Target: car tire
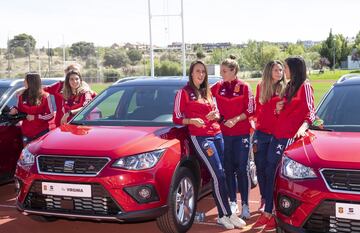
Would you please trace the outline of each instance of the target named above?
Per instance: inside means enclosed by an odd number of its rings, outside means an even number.
[[[157,218],[157,224],[160,230],[165,233],[183,233],[188,231],[191,227],[193,223],[195,215],[197,203],[198,191],[198,185],[196,181],[195,177],[189,168],[184,167],[180,167],[176,173],[175,177],[172,184],[170,188],[170,194],[168,202],[168,211],[163,215]]]
[[[53,222],[58,220],[58,218],[51,216],[34,215],[29,215],[31,216],[29,217],[35,221],[40,222]]]

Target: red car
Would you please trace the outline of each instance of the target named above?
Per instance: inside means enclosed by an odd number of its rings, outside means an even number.
[[[278,170],[275,191],[276,214],[278,222],[278,232],[360,232],[360,100],[360,74],[342,76],[326,95],[317,109],[317,114],[323,121],[323,127],[312,127],[307,136],[297,141],[285,152]]]
[[[17,94],[24,86],[24,79],[0,79],[0,149],[1,153],[0,166],[0,184],[8,182],[12,180],[15,170],[17,161],[19,157],[21,151],[23,147],[22,136],[19,121],[25,116],[21,114],[13,116],[8,114],[10,107],[16,105],[17,101]],[[42,79],[42,85],[50,85],[58,81],[63,80],[63,78],[46,78]],[[54,97],[52,98],[53,106],[55,107]],[[52,120],[53,125],[52,128],[56,127]]]
[[[186,128],[173,125],[172,116],[175,92],[187,83],[187,78],[148,78],[126,79],[111,86],[96,97],[93,101],[74,117],[71,122],[52,131],[23,149],[16,171],[17,205],[19,210],[31,215],[40,215],[46,218],[59,217],[123,221],[134,220],[157,219],[158,226],[164,232],[186,232],[192,225],[195,214],[197,200],[200,196],[209,192],[211,188],[210,177],[203,165],[199,163],[190,144]]]

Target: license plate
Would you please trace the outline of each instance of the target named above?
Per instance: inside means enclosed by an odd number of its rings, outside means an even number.
[[[336,203],[336,212],[335,214],[337,218],[351,219],[356,220],[360,220],[360,204],[356,204],[340,203]]]
[[[42,194],[51,195],[61,196],[82,197],[91,197],[91,185],[75,184],[60,183],[42,182]]]

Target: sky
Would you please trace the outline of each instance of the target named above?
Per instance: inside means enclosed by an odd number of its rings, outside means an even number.
[[[299,40],[309,40],[318,41],[325,40],[331,28],[334,34],[342,34],[346,37],[355,37],[360,30],[360,0],[183,0],[184,28],[185,43],[213,43],[218,42],[245,43],[249,40],[280,42],[295,42]],[[64,45],[69,46],[73,43],[81,41],[92,42],[97,46],[110,46],[115,43],[150,43],[149,30],[149,15],[148,0],[59,0],[55,1],[47,0],[13,0],[0,2],[0,47],[5,49],[8,40],[21,33],[31,34],[37,41],[36,47],[56,47]],[[155,45],[162,46],[181,41],[181,20],[179,16],[181,12],[181,0],[151,0],[152,29],[153,41]],[[176,15],[174,16],[160,16],[162,15]]]

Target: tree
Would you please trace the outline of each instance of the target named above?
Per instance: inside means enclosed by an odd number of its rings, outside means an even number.
[[[95,56],[95,48],[93,43],[82,41],[81,41],[71,45],[70,50],[70,54],[75,57],[80,57],[85,60],[88,56]]]
[[[354,47],[358,47],[356,46],[360,45],[360,31],[359,31],[356,36],[355,40]]]
[[[298,55],[301,56],[305,53],[304,48],[304,46],[300,44],[291,44],[287,47],[286,51],[290,56],[294,55]]]
[[[23,48],[27,56],[28,55],[35,49],[36,41],[32,36],[24,33],[17,35],[11,40],[10,40],[8,45],[10,50],[13,51],[14,51],[15,48],[19,47]]]
[[[19,46],[19,47],[14,48],[13,53],[16,58],[24,57],[26,56],[26,52],[24,48]]]
[[[330,30],[328,38],[324,41],[322,43],[321,48],[319,52],[321,57],[328,58],[326,59],[330,62],[329,66],[334,68],[335,64],[334,65],[333,61],[335,50],[335,41],[334,37],[332,33],[332,30]]]
[[[196,52],[196,58],[198,59],[202,59],[206,57],[205,53],[202,51],[200,50]]]
[[[136,65],[135,64],[142,59],[142,54],[139,50],[133,49],[129,49],[131,50],[127,51],[127,55],[130,60],[132,63],[132,64]]]
[[[104,55],[104,60],[103,65],[109,67],[111,66],[115,68],[119,68],[123,66],[125,66],[130,62],[129,59],[124,50],[120,49],[107,49]]]

